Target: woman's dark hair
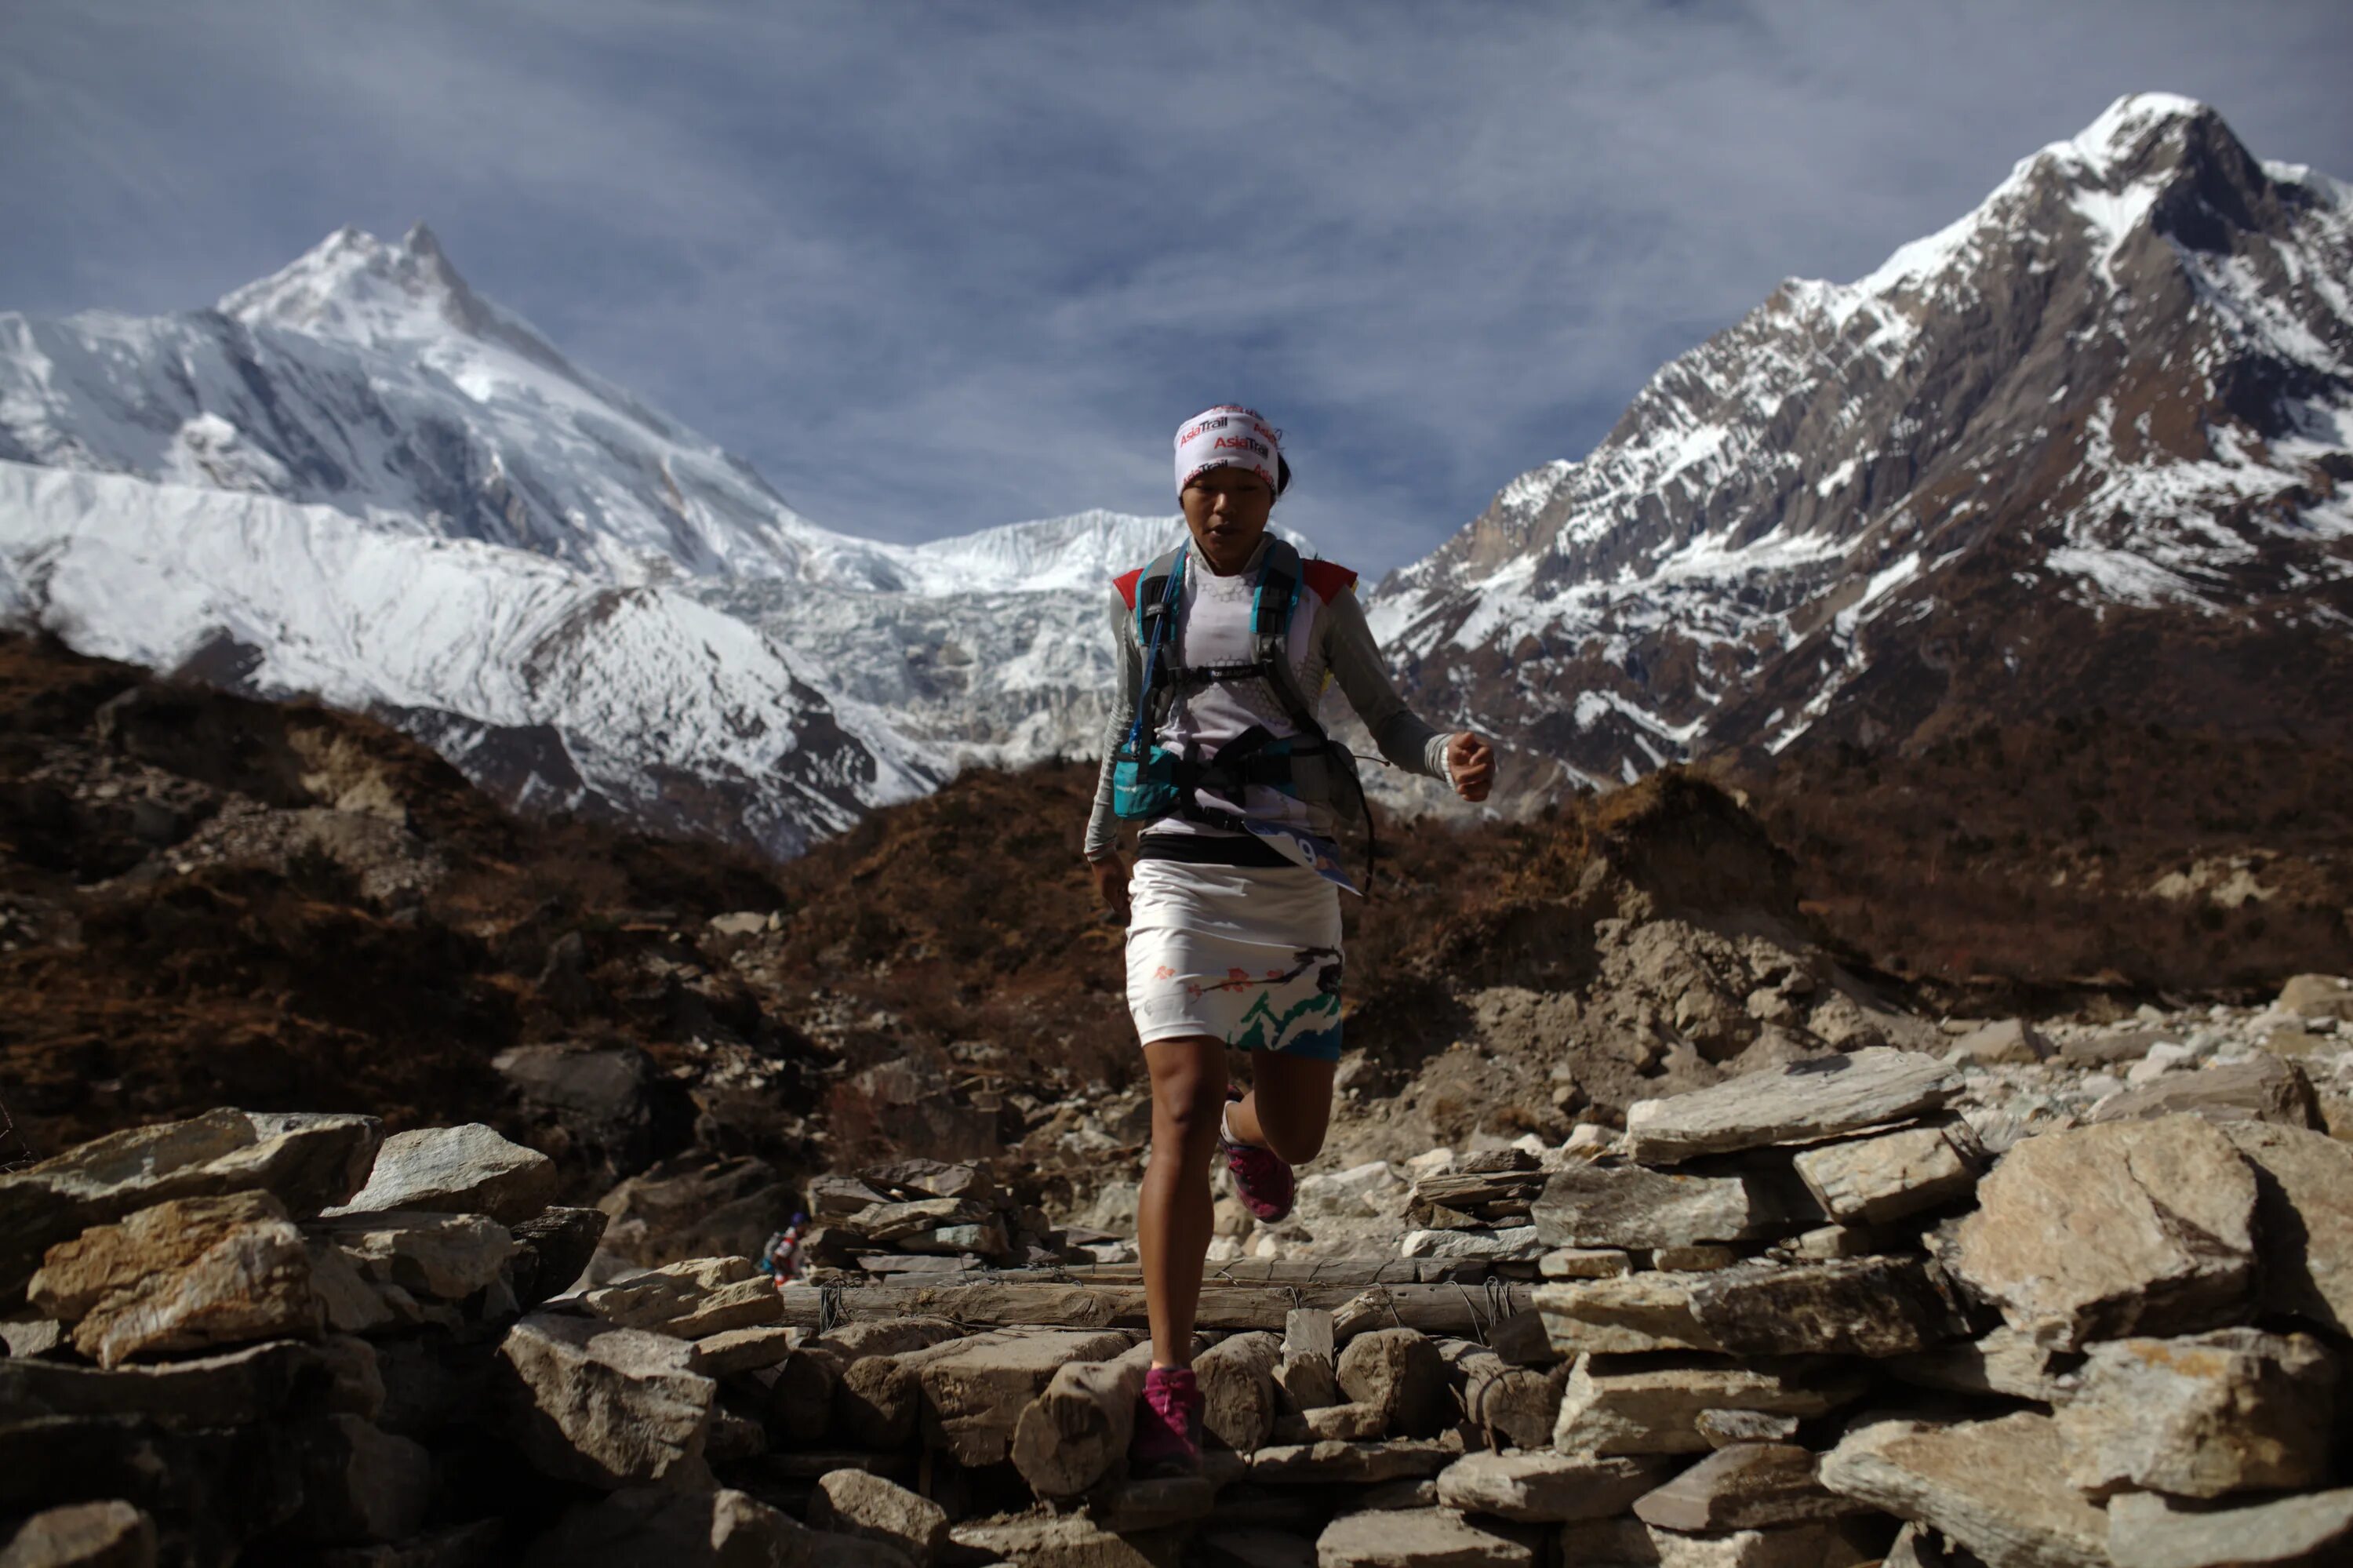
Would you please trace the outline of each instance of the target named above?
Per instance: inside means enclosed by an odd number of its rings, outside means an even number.
[[[1278,498],[1286,491],[1292,479],[1292,471],[1287,460],[1278,453],[1278,471],[1275,493]]]

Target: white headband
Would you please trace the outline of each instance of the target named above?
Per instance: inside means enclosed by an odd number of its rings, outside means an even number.
[[[1175,474],[1179,493],[1203,472],[1224,466],[1240,467],[1261,475],[1271,492],[1281,491],[1281,433],[1253,410],[1236,405],[1220,405],[1205,411],[1181,425],[1175,440]]]

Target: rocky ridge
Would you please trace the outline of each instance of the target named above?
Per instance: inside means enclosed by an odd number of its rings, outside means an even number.
[[[2353,473],[2353,209],[2343,185],[2310,169],[2256,160],[2210,107],[2158,93],[2123,98],[2082,133],[2027,157],[1978,209],[1851,285],[1791,280],[1738,323],[1660,370],[1592,454],[1525,472],[1440,550],[1383,582],[1373,620],[1424,703],[1476,716],[1525,754],[1521,788],[1617,782],[1707,751],[1911,750],[1987,726],[2093,715],[2341,746],[2348,677],[2348,476]]]

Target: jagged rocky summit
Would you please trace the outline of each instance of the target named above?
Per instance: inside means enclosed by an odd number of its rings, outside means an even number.
[[[1850,285],[1789,281],[1745,319],[1661,369],[1591,455],[1523,473],[1464,531],[1382,584],[1375,622],[1425,701],[1461,701],[1566,779],[1614,782],[1705,751],[1926,741],[1990,723],[2106,712],[2137,721],[2342,741],[2353,704],[2353,193],[2324,174],[2255,158],[2211,108],[2163,94],[2123,98],[2081,134],[2028,156],[1977,209]]]

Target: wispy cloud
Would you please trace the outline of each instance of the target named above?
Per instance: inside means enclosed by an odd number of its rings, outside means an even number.
[[[1850,277],[1974,203],[2020,155],[2078,128],[2120,91],[2162,87],[2214,101],[2257,150],[2353,175],[2353,111],[2340,87],[2353,30],[2337,4],[2213,7],[2160,0],[1899,7],[1856,5],[1297,5],[438,4],[392,6],[255,0],[185,8],[19,0],[0,69],[0,304],[41,310],[193,306],[277,265],[344,221],[391,232],[425,217],[476,285],[536,322],[577,358],[752,458],[798,506],[828,524],[904,539],[1092,505],[1168,510],[1165,440],[1176,419],[1207,401],[1250,399],[1289,429],[1302,476],[1287,520],[1375,570],[1427,551],[1527,465],[1587,450],[1659,362],[1738,317],[1786,274]]]

